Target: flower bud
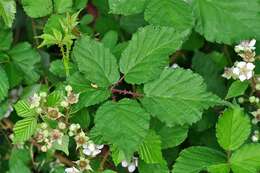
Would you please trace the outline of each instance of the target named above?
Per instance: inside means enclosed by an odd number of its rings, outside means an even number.
[[[72,87],[69,85],[68,84],[65,88],[65,89],[67,92],[71,92],[72,91]]]
[[[48,149],[47,146],[43,145],[41,148],[42,153],[43,152],[47,152]]]
[[[60,104],[61,106],[65,108],[69,106],[69,103],[66,101],[62,101]]]
[[[238,101],[240,104],[244,103],[244,98],[243,97],[239,97],[238,100]]]
[[[256,96],[250,96],[249,98],[249,102],[252,103],[254,103],[256,98],[254,97]]]
[[[46,92],[42,92],[39,94],[41,98],[42,96],[43,98],[47,97],[47,93]]]
[[[58,125],[59,129],[64,130],[66,128],[66,124],[62,122],[59,122]]]

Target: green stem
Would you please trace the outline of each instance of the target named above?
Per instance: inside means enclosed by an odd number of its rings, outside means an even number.
[[[66,77],[69,77],[69,51],[67,45],[66,47],[66,51],[65,53],[64,46],[63,45],[59,45],[62,55],[62,59],[66,75]]]

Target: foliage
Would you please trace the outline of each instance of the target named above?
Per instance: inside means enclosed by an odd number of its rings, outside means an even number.
[[[0,0],[0,168],[0,172],[21,173],[37,172],[46,173],[124,173],[128,172],[145,173],[198,173],[202,172],[217,173],[258,173],[260,169],[260,152],[259,135],[260,107],[259,99],[260,93],[259,32],[260,4],[258,0],[119,0]]]

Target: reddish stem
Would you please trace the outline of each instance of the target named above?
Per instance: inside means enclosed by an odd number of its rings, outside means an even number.
[[[137,93],[125,90],[121,90],[113,88],[111,88],[112,93],[115,94],[130,95],[134,97],[134,98],[138,97],[142,97],[144,95]]]

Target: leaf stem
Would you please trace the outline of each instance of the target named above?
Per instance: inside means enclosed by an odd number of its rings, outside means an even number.
[[[115,94],[130,95],[135,98],[138,97],[143,97],[143,95],[139,93],[133,92],[126,90],[121,90],[113,88],[111,88],[111,92],[114,94]]]

